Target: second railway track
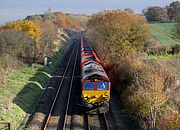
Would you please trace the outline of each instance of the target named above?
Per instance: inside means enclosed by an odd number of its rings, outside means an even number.
[[[88,130],[109,130],[109,127],[106,115],[105,113],[100,113],[102,114],[94,115],[88,115],[87,113],[86,118],[85,120],[87,125],[86,128]]]
[[[81,60],[80,55],[80,40],[76,40],[69,48],[61,62],[63,63],[57,69],[56,73],[55,73],[51,82],[47,88],[44,95],[42,97],[38,103],[36,110],[28,124],[26,126],[26,130],[72,130],[70,129],[77,130],[109,130],[109,129],[107,121],[105,114],[95,115],[88,115],[85,110],[82,99],[81,94],[82,96],[81,74],[80,61]]]
[[[47,114],[43,125],[42,130],[50,130],[48,129],[54,130],[58,129],[60,130],[65,128],[67,112],[68,112],[68,108],[71,94],[71,92],[73,84],[74,76],[76,68],[78,53],[79,49],[79,45],[77,41],[74,46],[75,46],[71,54],[67,64],[63,75],[61,81],[54,99],[48,114]]]

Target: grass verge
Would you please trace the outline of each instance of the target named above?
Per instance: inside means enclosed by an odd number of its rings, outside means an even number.
[[[178,53],[173,55],[171,54],[157,55],[149,55],[148,58],[152,60],[156,60],[167,59],[175,58],[178,57],[176,58],[180,57],[180,53]]]
[[[51,78],[51,74],[53,74],[56,69],[57,65],[60,64],[60,60],[64,52],[66,51],[70,44],[66,43],[64,43],[61,48],[60,51],[55,53],[51,60],[54,63],[48,66],[43,66],[38,64],[34,64],[31,66],[24,66],[19,69],[15,70],[10,74],[8,78],[4,84],[0,86],[0,122],[6,123],[10,123],[11,125],[11,129],[14,130],[18,128],[21,123],[23,119],[30,109],[32,105],[37,99],[42,91],[45,89],[49,82]]]

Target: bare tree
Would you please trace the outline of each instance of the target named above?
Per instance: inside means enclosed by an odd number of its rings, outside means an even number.
[[[165,90],[165,86],[166,78],[162,73],[156,73],[156,72],[152,67],[146,68],[143,67],[143,72],[141,69],[141,72],[134,72],[133,76],[135,79],[133,85],[133,87],[131,87],[131,91],[133,94],[133,96],[128,99],[130,99],[130,103],[135,104],[133,109],[139,119],[140,123],[141,126],[145,129],[155,130],[157,125],[157,120],[158,120],[162,110],[163,110],[163,107],[168,100],[168,96]]]
[[[41,23],[42,33],[41,32],[40,44],[41,48],[40,46],[41,49],[39,51],[38,58],[42,60],[45,57],[51,57],[54,52],[57,51],[58,51],[60,43],[60,40],[58,43],[55,41],[58,41],[58,34],[57,29],[53,26],[55,25],[49,22],[46,23]]]
[[[21,31],[17,31],[8,29],[9,30],[1,30],[0,33],[0,55],[4,55],[8,54],[15,58],[19,59],[19,58],[23,60],[23,59],[28,60],[32,58],[32,52],[34,44],[33,41],[25,32]]]

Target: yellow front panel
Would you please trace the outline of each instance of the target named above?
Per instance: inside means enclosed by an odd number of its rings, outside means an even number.
[[[91,103],[91,104],[105,102],[109,101],[110,97],[110,91],[108,90],[83,90],[82,93],[82,97],[84,102]],[[84,99],[87,97],[88,97],[88,99]]]

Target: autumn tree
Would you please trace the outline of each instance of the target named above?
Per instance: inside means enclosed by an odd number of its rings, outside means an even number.
[[[128,113],[132,114],[134,118],[138,119],[140,124],[142,128],[150,130],[155,130],[162,114],[162,113],[165,109],[165,107],[169,97],[167,91],[166,91],[168,86],[166,86],[167,82],[167,79],[168,75],[162,72],[153,65],[150,65],[142,62],[141,64],[137,65],[137,61],[131,63],[131,70],[128,72],[131,77],[131,82],[123,93],[122,92],[121,98],[125,105],[125,107],[128,112]]]
[[[177,1],[175,2],[170,3],[170,5],[166,5],[165,7],[161,7],[157,6],[150,7],[143,9],[142,13],[143,13],[147,20],[148,21],[155,21],[159,22],[161,21],[165,22],[167,21],[171,22],[175,22],[177,21],[177,17],[179,17],[180,11],[179,13],[180,9],[180,2]]]
[[[127,8],[123,10],[126,11],[126,12],[134,14],[134,12],[131,8]]]
[[[19,21],[8,23],[1,27],[2,32],[4,29],[4,34],[8,35],[10,33],[6,30],[12,30],[12,32],[16,32],[15,31],[23,33],[23,36],[20,38],[18,39],[22,39],[22,40],[18,40],[20,41],[24,40],[22,44],[19,43],[21,42],[18,42],[17,38],[15,39],[9,37],[8,42],[12,43],[12,47],[17,46],[18,48],[25,49],[25,52],[21,50],[20,52],[22,52],[20,57],[24,59],[25,57],[30,60],[31,58],[35,63],[38,59],[38,62],[41,62],[45,56],[47,57],[51,57],[55,51],[58,51],[60,43],[60,40],[58,40],[58,33],[55,24],[49,21],[30,21],[26,20],[28,21]],[[18,50],[14,49],[16,50],[12,50],[12,52]],[[20,48],[19,45],[21,45],[22,46]],[[6,42],[3,43],[7,44]]]
[[[70,30],[75,31],[80,29],[80,23],[74,18],[69,17],[68,15],[61,12],[55,12],[54,15],[56,16],[56,20],[54,22],[63,28],[66,29]]]
[[[39,22],[40,27],[42,31],[40,41],[39,39],[40,45],[40,47],[38,55],[39,58],[42,59],[45,57],[51,57],[54,53],[54,52],[58,51],[60,43],[60,41],[58,39],[58,35],[57,30],[54,25],[53,23],[46,21],[44,22]]]
[[[69,28],[68,27],[67,23],[66,23],[65,19],[58,19],[60,20],[56,20],[55,23],[65,29]]]
[[[176,28],[177,34],[180,35],[180,12],[176,17],[176,22],[177,22],[175,26]]]
[[[40,36],[40,29],[36,21],[18,21],[14,22],[8,23],[1,27],[1,29],[12,29],[19,30],[27,32],[27,34],[31,37],[36,41],[38,41],[38,40]]]
[[[177,21],[177,17],[179,17],[180,13],[180,2],[176,1],[177,2],[173,2],[168,6],[168,10],[167,13],[170,21]]]
[[[150,7],[143,11],[144,14],[148,22],[149,21],[158,21],[156,22],[164,21],[166,18],[165,19],[166,13],[163,8],[162,8],[158,6],[152,6],[154,7]]]
[[[8,23],[1,27],[1,29],[12,29],[26,32],[34,41],[34,45],[31,47],[29,48],[33,48],[33,58],[35,62],[36,59],[36,55],[37,57],[39,46],[40,48],[39,44],[39,40],[41,33],[41,31],[39,27],[37,22],[35,21],[18,21],[14,22]]]
[[[115,11],[106,11],[100,12],[92,16],[93,17],[89,20],[88,25],[89,30],[87,33],[88,37],[94,42],[96,49],[102,60],[102,62],[106,62],[107,61],[113,63],[119,62],[120,59],[124,59],[128,54],[133,52],[142,50],[143,47],[145,43],[147,35],[147,26],[145,23],[143,18],[139,16],[130,13],[117,10],[113,10]]]
[[[25,32],[16,30],[9,29],[5,30],[1,30],[0,33],[0,58],[2,58],[1,61],[1,65],[6,66],[12,64],[5,61],[4,63],[3,57],[4,57],[8,56],[9,58],[18,59],[22,60],[23,61],[31,62],[30,60],[32,59],[33,55],[33,48],[34,42],[31,37],[26,34]],[[8,60],[11,61],[10,59]]]

